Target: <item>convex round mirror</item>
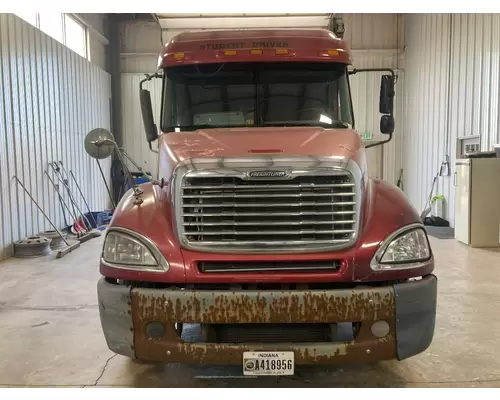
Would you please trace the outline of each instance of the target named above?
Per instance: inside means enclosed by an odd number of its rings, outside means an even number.
[[[84,142],[84,147],[86,152],[92,157],[96,159],[106,159],[111,155],[115,148],[115,143],[113,134],[109,131],[100,127],[89,132],[86,136]]]

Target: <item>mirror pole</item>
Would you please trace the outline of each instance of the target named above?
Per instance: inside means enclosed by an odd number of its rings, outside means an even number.
[[[116,151],[118,157],[128,178],[129,182],[134,193],[134,205],[138,205],[143,203],[142,192],[138,187],[130,171],[126,165],[125,161],[119,147],[114,140],[105,139],[103,140],[96,140],[89,143],[93,144],[98,147],[104,144],[109,144],[113,145]]]
[[[130,171],[126,165],[125,161],[121,152],[116,142],[112,142],[114,143],[117,154],[124,169],[125,170],[129,180],[129,184],[130,184],[134,193],[134,205],[138,205],[143,203],[142,193],[143,193],[138,187]]]

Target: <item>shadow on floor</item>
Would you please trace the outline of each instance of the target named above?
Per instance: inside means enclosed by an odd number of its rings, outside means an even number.
[[[405,382],[402,377],[396,375],[391,367],[392,361],[359,366],[334,367],[316,366],[302,366],[296,367],[296,375],[284,377],[242,377],[242,366],[193,366],[173,364],[136,365],[132,360],[126,360],[126,374],[131,377],[130,385],[137,387],[226,387],[231,388],[254,387],[285,387],[289,388],[298,387],[406,387]]]

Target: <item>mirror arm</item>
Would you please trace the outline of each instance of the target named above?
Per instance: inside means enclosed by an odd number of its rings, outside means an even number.
[[[387,72],[391,74],[395,85],[398,77],[393,69],[387,68],[376,68],[358,69],[354,69],[350,71],[348,71],[349,75],[354,75],[360,72]],[[394,97],[396,92],[392,92],[392,97]],[[393,109],[389,115],[393,116]],[[386,142],[387,141],[382,141],[384,142],[379,142],[382,144]]]
[[[393,133],[389,134],[389,138],[383,141],[378,142],[366,145],[365,144],[365,148],[369,148],[377,146],[382,145],[391,141],[392,139],[392,134]]]
[[[388,72],[392,75],[394,82],[395,85],[398,77],[393,69],[387,68],[376,68],[370,69],[372,68],[364,69],[355,69],[348,71],[349,76],[350,75],[354,75],[358,73],[359,72]],[[392,139],[393,134],[391,133],[387,139],[383,141],[366,145],[365,148],[369,148],[377,146],[382,145],[391,141]],[[393,118],[393,111],[392,109],[390,114]],[[392,96],[394,97],[395,93],[393,91]]]
[[[140,90],[143,90],[143,85],[144,83],[149,81],[155,78],[161,78],[162,76],[162,74],[158,72],[155,73],[150,75],[151,74],[145,74],[145,76],[147,77],[140,81]]]
[[[152,146],[151,142],[148,142],[150,151],[152,151],[154,153],[158,154],[159,152],[159,151],[152,148]]]

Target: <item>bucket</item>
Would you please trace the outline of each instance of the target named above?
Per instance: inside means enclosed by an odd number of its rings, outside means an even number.
[[[431,203],[432,208],[431,211],[431,215],[434,216],[444,219],[445,219],[445,200],[444,196],[440,195],[439,195],[432,198]]]
[[[492,147],[494,147],[494,151],[496,152],[496,157],[499,158],[500,158],[500,144],[496,144]]]

